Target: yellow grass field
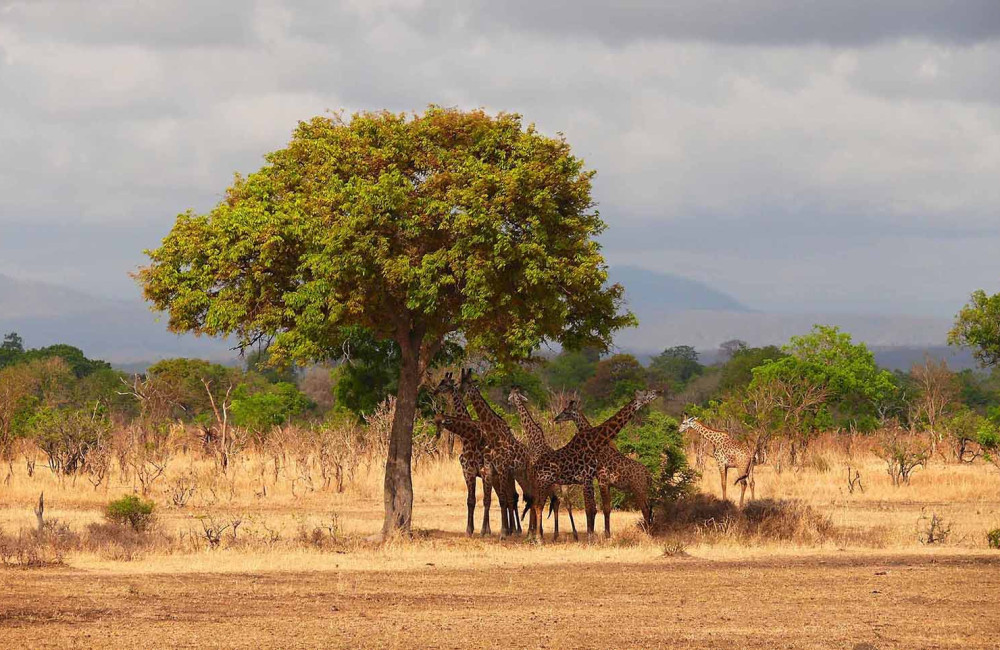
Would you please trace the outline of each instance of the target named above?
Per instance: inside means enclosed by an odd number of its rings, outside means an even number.
[[[381,528],[381,485],[379,464],[360,468],[343,493],[309,487],[282,474],[276,482],[266,459],[249,455],[225,478],[206,461],[179,455],[149,493],[158,505],[158,524],[146,543],[134,548],[117,542],[68,544],[59,563],[39,568],[0,568],[0,647],[487,647],[716,647],[943,648],[1000,647],[1000,551],[987,548],[986,531],[1000,527],[1000,473],[991,465],[933,464],[914,473],[911,485],[893,488],[881,462],[872,455],[825,450],[796,471],[758,467],[757,498],[794,500],[808,506],[841,533],[815,541],[734,535],[721,521],[652,537],[638,530],[635,513],[614,512],[612,539],[574,542],[566,533],[557,544],[465,536],[465,492],[457,461],[424,459],[415,469],[415,536],[379,544],[365,540]],[[47,520],[67,524],[70,537],[86,537],[89,523],[101,522],[104,503],[133,489],[119,480],[95,490],[85,479],[60,482],[40,465],[31,479],[21,464],[8,484],[0,484],[0,529],[9,536],[37,525],[33,507],[44,490]],[[949,533],[941,544],[921,543],[933,516],[941,517]],[[698,489],[719,496],[719,477],[710,458]],[[860,468],[865,491],[848,492],[846,465]],[[197,487],[183,508],[170,504],[185,479]],[[217,549],[205,540],[205,527],[223,528]],[[577,526],[584,531],[584,515],[576,510]],[[493,530],[500,530],[495,497]]]

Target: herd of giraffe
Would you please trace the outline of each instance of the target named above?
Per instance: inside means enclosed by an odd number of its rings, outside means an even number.
[[[560,497],[567,486],[583,485],[588,538],[593,537],[597,510],[594,483],[600,485],[606,535],[610,535],[610,487],[628,490],[640,506],[647,526],[653,521],[650,500],[651,475],[644,466],[615,449],[612,440],[639,411],[659,395],[654,391],[637,391],[633,399],[604,423],[592,427],[573,401],[555,420],[575,422],[578,431],[567,445],[555,450],[547,441],[542,428],[529,411],[526,398],[517,388],[511,391],[509,401],[516,410],[525,432],[525,443],[516,437],[505,419],[494,411],[475,383],[470,371],[462,371],[459,383],[449,372],[438,385],[436,393],[450,395],[451,413],[440,413],[435,417],[439,426],[454,433],[462,442],[462,451],[459,458],[467,488],[467,534],[474,534],[477,479],[483,484],[483,535],[491,534],[489,512],[494,490],[498,497],[501,513],[501,537],[522,532],[518,507],[518,486],[524,498],[526,513],[530,512],[528,534],[542,539],[545,503],[555,512],[553,539],[558,539],[559,501],[564,501],[573,524],[568,502]]]
[[[555,449],[547,442],[544,432],[529,410],[527,397],[515,387],[508,399],[515,410],[524,430],[524,443],[515,436],[506,420],[493,409],[476,384],[470,370],[463,370],[457,384],[451,372],[445,375],[434,392],[450,397],[451,413],[437,413],[435,420],[440,428],[450,431],[462,441],[462,450],[459,459],[467,489],[467,535],[474,535],[477,478],[483,485],[481,535],[491,535],[490,512],[493,491],[497,494],[501,512],[501,538],[522,533],[521,518],[530,511],[528,534],[542,541],[545,503],[550,503],[550,514],[554,511],[553,541],[559,538],[559,505],[565,502],[576,539],[577,533],[570,505],[565,492],[568,486],[579,485],[583,488],[588,540],[594,536],[597,507],[594,483],[598,484],[601,496],[605,535],[610,537],[611,487],[629,492],[641,511],[646,527],[652,525],[651,474],[643,464],[623,454],[614,447],[613,440],[642,408],[657,398],[659,393],[653,390],[638,390],[631,401],[604,422],[594,427],[587,419],[574,399],[556,418],[554,422],[572,422],[577,429],[573,438],[561,448]],[[693,430],[714,445],[725,499],[728,469],[736,468],[744,472],[736,481],[742,485],[740,506],[747,487],[754,490],[750,450],[724,432],[709,428],[692,418],[686,418],[680,427],[681,431]],[[518,486],[524,499],[524,514],[518,515]]]

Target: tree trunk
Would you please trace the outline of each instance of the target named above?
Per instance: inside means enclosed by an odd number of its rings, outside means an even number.
[[[382,534],[383,538],[398,533],[408,534],[411,528],[413,499],[411,469],[413,425],[420,379],[419,356],[420,342],[418,337],[411,336],[408,341],[400,341],[402,357],[394,417],[391,431],[385,472],[384,489],[385,516]]]

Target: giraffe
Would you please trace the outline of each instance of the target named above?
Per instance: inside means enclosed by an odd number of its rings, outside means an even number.
[[[485,536],[491,535],[490,512],[493,487],[485,470],[484,443],[482,434],[478,427],[468,428],[460,425],[457,431],[447,428],[462,440],[462,449],[459,459],[467,489],[467,506],[468,510],[467,535],[472,536],[474,532],[474,513],[476,501],[476,478],[481,478],[483,485],[483,516],[481,534]],[[471,419],[469,413],[451,373],[448,372],[434,391],[435,394],[447,393],[450,395],[455,416]]]
[[[492,483],[497,490],[501,504],[501,537],[517,532],[521,533],[520,523],[517,513],[517,493],[514,485],[516,480],[521,486],[525,501],[534,503],[533,494],[527,479],[528,453],[526,446],[514,437],[507,422],[495,412],[482,395],[472,378],[471,369],[461,373],[460,389],[470,401],[474,410],[479,418],[478,422],[486,443],[486,469]]]
[[[529,469],[542,454],[553,450],[546,440],[542,429],[534,419],[527,407],[527,397],[516,387],[510,391],[508,400],[516,409],[524,430],[527,442]],[[551,510],[555,513],[553,540],[557,540],[559,535],[559,496],[553,489]],[[572,527],[574,539],[579,539],[572,513],[572,506],[564,491],[563,498]],[[540,493],[536,493],[535,498],[544,498]],[[529,533],[532,529],[529,524]]]
[[[652,512],[649,496],[652,483],[652,477],[648,469],[641,463],[623,454],[615,448],[612,441],[599,451],[598,462],[597,480],[600,487],[606,537],[611,537],[610,522],[611,509],[610,486],[631,492],[643,515],[647,527],[651,524]],[[554,419],[558,422],[573,421],[579,433],[584,433],[593,428],[589,421],[579,408],[578,401],[574,400]]]
[[[554,485],[591,484],[596,480],[601,449],[612,440],[640,409],[657,398],[659,393],[651,390],[637,390],[633,399],[602,424],[592,428],[583,434],[579,433],[566,445],[560,449],[542,454],[532,468],[533,486],[537,494],[547,494]],[[596,506],[588,509],[588,539],[593,539]],[[536,520],[540,520],[537,532],[539,541],[543,541],[540,518],[541,507],[537,499],[532,506],[536,513]]]
[[[734,468],[744,472],[736,481],[741,484],[740,507],[743,507],[746,489],[749,485],[752,500],[754,496],[754,483],[750,450],[743,444],[735,440],[725,432],[713,429],[706,426],[693,417],[687,417],[678,429],[682,433],[688,430],[694,430],[712,444],[714,448],[714,457],[719,467],[723,501],[727,498],[727,485],[728,469]]]

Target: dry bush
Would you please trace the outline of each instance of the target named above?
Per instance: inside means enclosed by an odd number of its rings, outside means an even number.
[[[128,562],[141,558],[143,553],[155,545],[154,536],[148,532],[141,532],[122,524],[110,522],[94,522],[88,525],[84,539],[83,548],[97,554],[104,559],[116,561]]]
[[[879,446],[876,454],[886,463],[887,470],[894,486],[908,485],[912,472],[921,467],[925,466],[929,458],[930,445],[918,435],[907,431],[894,422],[878,433]]]
[[[830,518],[819,513],[811,507],[798,501],[766,499],[750,501],[742,511],[731,502],[709,495],[698,493],[662,505],[657,513],[654,526],[655,534],[677,541],[714,543],[729,541],[744,545],[758,545],[770,543],[786,543],[810,546],[828,543],[884,546],[885,529],[858,530],[836,527]]]
[[[52,545],[42,536],[38,535],[36,531],[24,529],[20,531],[15,535],[10,535],[0,532],[0,565],[9,568],[38,568],[62,564],[64,557],[64,553]]]

